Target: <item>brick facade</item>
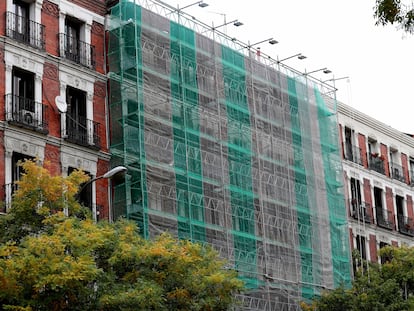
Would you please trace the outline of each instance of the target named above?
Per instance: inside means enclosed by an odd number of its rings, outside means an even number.
[[[38,157],[48,164],[48,168],[52,174],[65,176],[74,168],[83,169],[94,177],[104,174],[109,168],[109,158],[106,135],[106,80],[104,64],[104,21],[106,12],[104,0],[73,0],[64,2],[44,0],[41,5],[35,1],[28,1],[29,17],[37,19],[32,21],[36,27],[41,27],[43,36],[39,42],[44,42],[44,46],[36,41],[23,41],[12,32],[5,33],[5,19],[8,11],[12,11],[14,7],[7,7],[12,1],[0,1],[0,35],[4,37],[0,46],[0,85],[0,120],[4,121],[5,127],[0,130],[0,189],[4,189],[4,185],[13,185],[13,177],[11,173],[15,158],[19,156]],[[35,124],[25,124],[20,114],[23,110],[11,102],[22,94],[14,94],[13,82],[15,73],[20,71],[25,73],[29,82],[34,84],[34,98],[26,98],[34,103],[36,108],[29,111],[25,108],[24,113],[35,117]],[[92,205],[100,205],[100,219],[109,217],[108,181],[101,180],[95,185],[96,196],[91,199]],[[67,34],[59,34],[66,31],[72,17],[76,17],[75,27],[78,35],[75,46],[79,49],[69,50],[68,43],[63,39]],[[61,112],[57,109],[56,100],[57,95],[66,100],[67,112]],[[5,191],[1,190],[0,199],[5,200]],[[6,93],[10,94],[6,106],[4,98]],[[7,116],[5,114],[6,108],[14,111]],[[90,46],[95,46],[95,53],[91,52]],[[75,16],[68,16],[74,12],[80,12]],[[25,37],[31,37],[33,33],[26,33]],[[73,100],[71,96],[80,97]],[[2,137],[9,140],[5,142]]]

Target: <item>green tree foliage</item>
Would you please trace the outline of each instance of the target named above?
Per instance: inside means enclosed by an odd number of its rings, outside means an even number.
[[[414,248],[389,246],[380,250],[380,255],[387,260],[383,265],[363,263],[363,267],[359,267],[357,271],[351,288],[348,289],[341,287],[332,291],[325,292],[321,297],[317,298],[310,304],[302,303],[302,310],[307,311],[340,311],[395,311],[414,310]]]
[[[408,33],[414,33],[414,9],[413,4],[411,0],[409,5],[407,4],[401,3],[401,0],[377,0],[374,9],[374,16],[376,20],[376,25],[386,25],[388,24],[397,25],[401,28]]]
[[[139,234],[138,229],[134,223],[124,220],[112,224],[105,222],[94,223],[89,217],[78,217],[80,208],[74,197],[80,184],[85,181],[85,174],[78,172],[66,178],[50,176],[45,169],[38,166],[33,162],[24,164],[26,173],[19,184],[19,189],[13,197],[13,205],[8,215],[1,219],[2,229],[11,229],[12,233],[5,233],[0,248],[0,309],[21,311],[44,310],[195,310],[227,310],[233,302],[234,294],[244,287],[235,272],[224,268],[226,263],[218,258],[218,254],[210,247],[185,241],[179,241],[167,234],[163,234],[154,240],[145,240]],[[18,222],[27,228],[20,230],[11,223],[21,217]],[[71,216],[65,216],[65,207]]]

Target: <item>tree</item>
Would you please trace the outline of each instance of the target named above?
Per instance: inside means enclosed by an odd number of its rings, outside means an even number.
[[[226,262],[218,258],[218,254],[209,246],[178,240],[167,234],[162,234],[154,240],[146,240],[140,236],[137,226],[131,222],[122,220],[112,224],[105,222],[95,223],[82,212],[79,218],[80,205],[73,199],[78,187],[85,179],[83,173],[79,172],[66,178],[50,176],[44,168],[40,168],[33,162],[22,164],[26,172],[13,199],[13,204],[8,216],[0,220],[6,230],[11,229],[11,234],[6,233],[0,246],[0,305],[2,310],[108,310],[226,310],[233,302],[234,293],[242,290],[243,285],[234,271],[224,269]],[[11,220],[16,220],[18,216],[23,218],[18,222],[27,228],[20,230],[13,226]],[[68,209],[69,217],[64,214],[64,209]]]
[[[377,0],[374,9],[374,16],[376,20],[376,25],[380,25],[395,24],[402,28],[405,31],[409,33],[414,33],[414,9],[413,4],[407,5],[401,3],[401,0]]]
[[[373,310],[382,311],[393,311],[414,310],[414,272],[412,271],[414,264],[414,248],[389,246],[381,250],[380,254],[382,258],[387,259],[385,263],[381,265],[374,263],[369,264],[365,262],[356,272],[352,287],[347,289],[343,287],[323,293],[321,297],[316,298],[311,304],[302,303],[302,309],[306,311],[316,310],[321,311],[343,310],[344,311],[369,311]]]

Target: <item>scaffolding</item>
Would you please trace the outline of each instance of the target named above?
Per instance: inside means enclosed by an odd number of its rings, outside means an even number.
[[[239,296],[238,310],[299,310],[299,301],[320,295],[320,291],[351,283],[350,258],[338,141],[336,110],[325,103],[321,88],[305,75],[271,66],[248,52],[235,48],[220,36],[213,38],[187,25],[188,19],[152,2],[145,1],[147,7],[125,0],[121,0],[111,9],[108,19],[108,58],[110,94],[109,98],[112,164],[127,166],[128,173],[124,183],[116,185],[114,193],[115,218],[125,216],[136,221],[144,237],[149,238],[167,231],[181,238],[212,245],[245,282],[248,290]]]

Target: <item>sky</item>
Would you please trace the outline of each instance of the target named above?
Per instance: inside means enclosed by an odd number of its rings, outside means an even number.
[[[273,45],[264,43],[259,45],[262,51],[275,59],[282,59],[300,53],[308,57],[302,61],[292,57],[284,63],[304,73],[326,67],[331,70],[332,74],[325,74],[320,71],[312,75],[321,80],[337,79],[334,84],[338,90],[336,96],[338,100],[402,132],[414,133],[414,80],[411,75],[414,71],[414,35],[407,34],[393,26],[376,26],[373,14],[374,0],[258,0],[254,1],[238,0],[203,0],[210,5],[204,9],[195,5],[185,8],[185,12],[208,24],[217,26],[229,21],[237,19],[244,24],[237,28],[230,24],[221,28],[223,32],[244,42],[253,44],[272,37],[280,43]],[[196,2],[184,0],[162,0],[175,7],[182,7]]]

